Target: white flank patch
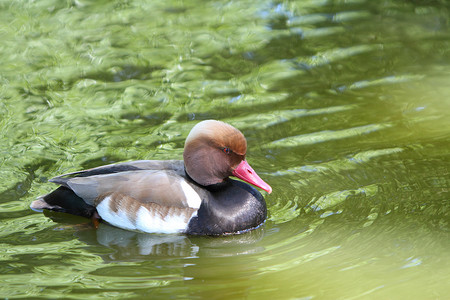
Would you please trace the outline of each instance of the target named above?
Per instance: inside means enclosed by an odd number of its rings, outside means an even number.
[[[138,230],[150,233],[177,233],[184,232],[188,224],[186,223],[184,215],[167,215],[166,217],[162,218],[157,214],[149,212],[149,210],[144,207],[142,207],[138,210],[136,222],[136,226]]]
[[[169,214],[162,219],[158,213],[150,212],[146,207],[140,207],[137,212],[135,220],[130,220],[125,210],[121,206],[116,213],[110,209],[110,205],[111,197],[107,196],[97,207],[97,211],[101,218],[110,224],[117,227],[128,230],[136,230],[149,233],[179,233],[185,231],[189,222],[192,217],[196,216],[197,211],[194,211],[187,222],[185,220],[185,215],[181,210],[180,214]],[[189,187],[195,194],[200,202],[201,202],[200,198],[191,187]]]
[[[110,205],[111,197],[109,196],[102,201],[100,203],[96,208],[98,213],[102,219],[106,221],[110,224],[123,229],[132,230],[137,230],[136,226],[128,217],[125,211],[120,208],[115,212],[110,209]]]
[[[199,195],[187,182],[183,180],[183,181],[180,182],[181,187],[185,195],[187,203],[188,203],[189,207],[198,209],[200,207],[201,203],[201,199]]]

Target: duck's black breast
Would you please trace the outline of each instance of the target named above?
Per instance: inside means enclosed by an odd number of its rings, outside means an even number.
[[[224,183],[214,187],[209,187],[196,216],[190,220],[186,233],[196,235],[217,235],[238,233],[256,228],[265,221],[267,214],[266,204],[264,199],[260,192],[248,184],[244,182],[228,179]]]

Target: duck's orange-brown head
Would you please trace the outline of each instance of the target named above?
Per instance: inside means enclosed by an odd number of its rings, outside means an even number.
[[[198,183],[205,186],[219,183],[230,176],[235,176],[245,181],[261,188],[270,193],[272,189],[268,184],[264,182],[248,164],[245,160],[247,148],[247,143],[245,137],[239,130],[228,124],[220,121],[212,120],[207,120],[199,123],[193,127],[186,140],[183,154],[186,171],[191,178]]]

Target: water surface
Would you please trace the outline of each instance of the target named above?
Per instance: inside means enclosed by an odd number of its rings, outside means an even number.
[[[450,55],[449,4],[445,1],[163,1],[121,1],[74,1],[1,2],[0,7],[0,221],[0,297],[19,298],[123,299],[127,298],[288,299],[446,299],[450,291],[449,187],[450,151]],[[28,209],[31,201],[55,188],[46,180],[59,174],[126,160],[182,158],[184,140],[192,126],[203,119],[221,119],[239,128],[248,137],[248,162],[273,188],[273,194],[265,195],[269,215],[264,227],[243,235],[219,238],[140,234],[102,225],[96,231],[88,220],[55,213],[39,214]]]

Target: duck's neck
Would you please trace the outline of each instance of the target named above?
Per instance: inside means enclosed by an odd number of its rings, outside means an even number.
[[[184,167],[185,175],[188,179],[196,184],[201,186],[209,191],[213,192],[215,191],[222,190],[230,184],[230,182],[229,178],[226,178],[224,179],[220,182],[212,184],[206,185],[201,184],[192,178],[189,174],[186,169],[186,167]]]

